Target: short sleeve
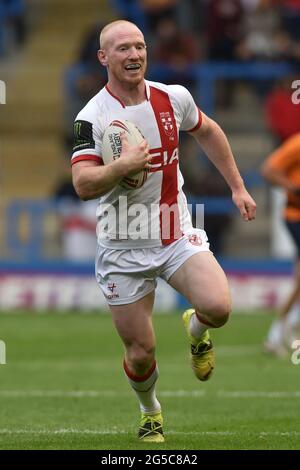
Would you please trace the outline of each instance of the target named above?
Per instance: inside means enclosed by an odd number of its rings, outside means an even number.
[[[174,95],[180,114],[181,119],[180,130],[190,132],[194,131],[201,127],[202,121],[202,115],[200,110],[197,106],[191,94],[185,87],[178,85],[174,86],[175,95]]]
[[[100,166],[103,162],[101,155],[102,148],[99,129],[97,129],[97,116],[96,111],[87,105],[76,117],[73,128],[73,150],[71,164],[86,160],[92,160],[98,162]]]

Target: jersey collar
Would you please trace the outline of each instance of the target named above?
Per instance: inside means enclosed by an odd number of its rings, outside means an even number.
[[[126,106],[120,98],[114,94],[112,92],[108,86],[108,84],[106,84],[105,87],[106,91],[117,101],[119,102],[122,107],[122,108],[126,108]],[[150,87],[147,81],[145,81],[145,93],[147,101],[151,100],[150,99]]]

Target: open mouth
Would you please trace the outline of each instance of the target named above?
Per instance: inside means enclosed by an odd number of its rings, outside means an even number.
[[[125,66],[125,69],[128,70],[139,70],[141,67],[141,65],[137,63],[131,63],[133,64],[129,64]]]

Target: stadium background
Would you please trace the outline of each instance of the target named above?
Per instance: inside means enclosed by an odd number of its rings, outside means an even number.
[[[170,315],[156,315],[162,376],[160,387],[169,415],[169,444],[162,448],[299,448],[297,367],[288,360],[280,361],[262,356],[261,345],[275,308],[279,306],[291,285],[293,248],[281,224],[282,194],[267,187],[260,177],[259,166],[281,139],[268,113],[269,94],[284,82],[288,84],[288,100],[292,94],[292,80],[297,78],[297,54],[290,53],[278,28],[282,21],[283,2],[262,1],[224,2],[239,8],[227,32],[221,30],[220,43],[213,42],[210,6],[219,2],[202,0],[179,2],[80,0],[0,1],[0,78],[6,85],[6,99],[0,99],[0,311],[0,339],[6,343],[6,365],[0,365],[2,426],[0,432],[0,448],[135,448],[134,424],[128,426],[136,407],[120,371],[122,350],[110,324],[107,308],[94,279],[93,256],[94,205],[76,201],[71,192],[69,163],[72,119],[92,91],[106,77],[90,57],[100,25],[114,19],[128,17],[145,28],[150,57],[149,79],[187,84],[201,108],[220,123],[230,140],[239,168],[258,205],[257,220],[253,223],[243,223],[231,202],[227,190],[189,138],[182,141],[183,168],[189,202],[205,204],[206,219],[216,255],[229,277],[233,298],[234,311],[231,326],[214,334],[218,345],[218,370],[215,381],[198,388],[186,366],[186,348],[178,314],[185,306],[185,301],[161,281],[157,294],[155,312]],[[165,17],[171,13],[180,29],[183,52],[168,63],[168,42],[163,32],[167,30]],[[124,400],[121,420],[114,404],[118,388]],[[160,12],[151,7],[159,3],[164,4]],[[201,409],[200,417],[193,413],[196,405]],[[233,25],[239,33],[232,42]],[[153,32],[161,19],[160,34]]]

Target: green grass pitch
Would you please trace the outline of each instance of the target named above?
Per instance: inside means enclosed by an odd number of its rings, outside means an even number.
[[[262,354],[261,345],[271,319],[271,314],[233,315],[230,322],[222,329],[213,331],[212,336],[216,347],[217,365],[213,377],[207,383],[197,382],[187,362],[188,346],[179,314],[154,316],[157,339],[157,359],[160,371],[158,394],[164,414],[166,443],[162,444],[142,444],[136,440],[139,412],[135,396],[131,391],[122,371],[122,346],[112,326],[110,316],[97,314],[63,314],[51,313],[39,315],[26,312],[15,314],[0,315],[0,339],[6,342],[8,364],[0,366],[0,449],[178,449],[300,449],[299,407],[300,401],[299,372],[300,366],[293,365],[289,359],[279,360]]]

